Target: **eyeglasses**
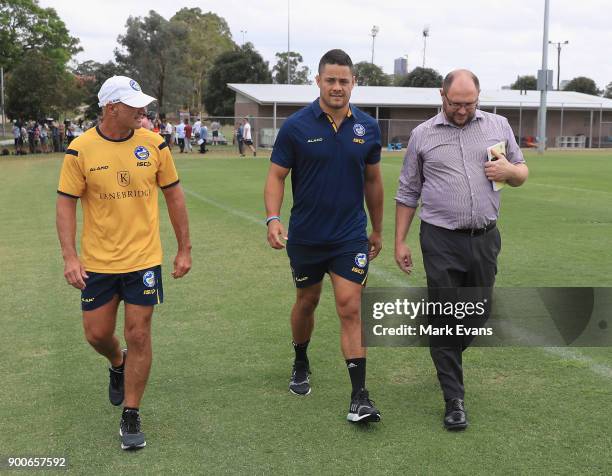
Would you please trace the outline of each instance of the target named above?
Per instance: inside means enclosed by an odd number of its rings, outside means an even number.
[[[478,104],[478,99],[475,100],[477,101],[464,103],[454,102],[450,101],[448,97],[444,94],[448,107],[455,110],[460,110],[458,109],[465,108],[466,110],[470,110],[475,109]]]

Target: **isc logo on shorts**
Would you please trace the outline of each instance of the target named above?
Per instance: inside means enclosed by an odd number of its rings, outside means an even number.
[[[148,289],[143,291],[143,295],[152,295],[156,293],[156,290],[154,289]]]

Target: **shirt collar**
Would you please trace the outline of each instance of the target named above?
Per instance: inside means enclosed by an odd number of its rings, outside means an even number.
[[[434,125],[441,125],[457,127],[448,120],[443,110],[434,118]],[[474,117],[472,118],[470,122],[473,122],[477,120],[483,119],[484,115],[480,109],[476,109]]]
[[[319,118],[326,115],[326,113],[321,109],[319,101],[319,97],[312,102],[311,106],[313,113],[317,119],[318,118]],[[349,107],[346,118],[350,118],[355,117],[355,115],[351,105],[349,103]]]

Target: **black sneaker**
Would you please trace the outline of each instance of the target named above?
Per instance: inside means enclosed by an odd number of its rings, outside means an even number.
[[[136,410],[128,410],[123,412],[121,420],[119,433],[121,437],[121,448],[124,450],[130,450],[143,448],[146,446],[145,435],[141,431],[141,420],[139,414]]]
[[[111,366],[109,369],[109,399],[112,405],[117,406],[122,405],[124,398],[124,368],[127,351],[127,349],[122,349],[123,357],[123,363],[120,369],[116,369]]]
[[[373,401],[369,400],[369,394],[366,389],[362,389],[352,397],[347,418],[348,421],[356,423],[358,422],[362,423],[369,422],[379,422],[381,418],[379,410],[373,405]]]
[[[299,361],[295,361],[293,366],[291,380],[290,379],[289,389],[291,393],[301,396],[305,396],[311,393],[311,389],[309,381],[309,377],[310,371],[308,362]]]

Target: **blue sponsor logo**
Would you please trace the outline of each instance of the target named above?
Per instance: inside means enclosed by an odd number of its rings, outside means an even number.
[[[148,150],[143,146],[139,146],[135,148],[134,153],[135,157],[139,160],[146,160],[149,158],[150,154]]]
[[[141,89],[139,85],[135,80],[131,80],[129,84],[131,88],[135,90],[136,91],[141,91]]]
[[[356,265],[360,268],[364,268],[367,264],[367,255],[364,253],[360,253],[356,255],[354,260]]]
[[[156,282],[155,276],[154,272],[149,270],[143,275],[143,282],[145,286],[149,288],[153,288],[155,286]]]
[[[356,123],[353,127],[353,131],[358,137],[362,137],[365,135],[366,131],[365,127],[361,124],[360,123]]]

